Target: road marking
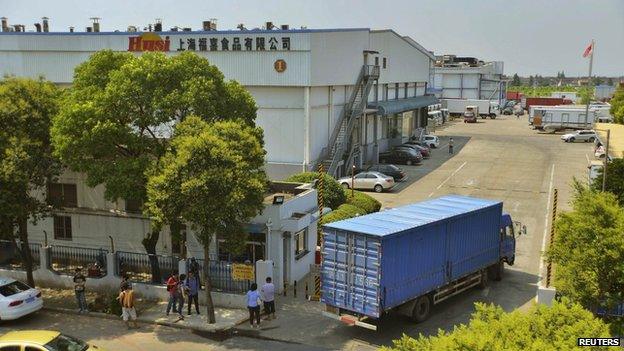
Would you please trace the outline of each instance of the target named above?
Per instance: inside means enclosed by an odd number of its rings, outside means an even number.
[[[438,190],[447,182],[457,173],[467,164],[467,161],[465,161],[441,183],[436,187],[436,190]],[[430,193],[428,197],[432,197],[435,191],[434,191]]]
[[[587,154],[588,153],[585,154],[587,161],[588,165],[590,162],[589,158]]]
[[[540,262],[537,283],[536,285],[538,286],[543,278],[542,274],[544,267],[544,261],[542,256],[546,249],[546,239],[548,231],[548,223],[550,216],[550,212],[552,197],[553,186],[554,174],[554,169],[556,165],[552,164],[551,171],[549,186],[548,197],[546,212],[544,218],[544,228],[542,242],[541,247]],[[537,300],[537,293],[536,295],[536,302]]]

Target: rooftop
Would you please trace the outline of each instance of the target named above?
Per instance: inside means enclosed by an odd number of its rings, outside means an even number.
[[[289,182],[282,182],[274,181],[269,184],[269,190],[265,197],[263,202],[266,206],[274,203],[276,197],[283,196],[283,201],[284,203],[295,197],[300,194],[305,192],[311,189],[311,185],[309,184]]]
[[[618,158],[624,158],[624,125],[612,123],[597,123],[595,126],[595,130],[596,130],[602,143],[606,145],[607,135],[606,130],[610,130],[609,147],[609,153],[611,157]]]

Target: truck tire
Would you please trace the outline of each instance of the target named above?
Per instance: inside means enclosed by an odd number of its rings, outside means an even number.
[[[496,114],[490,114],[490,119],[495,119],[496,118]]]
[[[431,313],[432,303],[431,299],[428,295],[424,295],[419,297],[414,305],[411,316],[412,321],[419,323],[427,320]]]
[[[489,270],[491,274],[490,273],[490,278],[494,280],[495,281],[501,281],[504,275],[504,263],[505,262],[501,261],[500,262],[491,266]]]
[[[478,286],[480,287],[478,288],[484,289],[488,287],[489,285],[489,278],[487,270],[483,270],[481,273],[481,280]]]

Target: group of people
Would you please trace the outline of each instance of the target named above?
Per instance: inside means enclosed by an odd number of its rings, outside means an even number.
[[[250,288],[246,295],[247,305],[249,312],[249,320],[252,328],[260,328],[260,303],[264,305],[265,314],[267,315],[267,320],[276,319],[275,308],[275,287],[272,281],[271,277],[267,277],[259,292],[256,283],[251,284]]]
[[[178,314],[179,319],[184,319],[183,312],[185,302],[185,298],[188,301],[187,310],[188,315],[191,315],[192,305],[195,304],[195,310],[198,315],[200,314],[198,299],[200,284],[199,275],[193,271],[189,271],[188,275],[184,274],[179,275],[177,273],[173,273],[167,280],[166,285],[169,296],[166,312],[167,317],[172,311]]]

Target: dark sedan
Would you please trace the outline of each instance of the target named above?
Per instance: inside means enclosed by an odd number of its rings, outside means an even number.
[[[376,171],[389,176],[393,177],[394,180],[397,181],[403,180],[406,176],[402,169],[392,164],[375,164],[368,167],[366,171]]]
[[[379,154],[380,163],[396,163],[409,165],[416,164],[420,163],[423,159],[422,155],[418,152],[411,148],[398,148],[390,151]]]
[[[406,147],[412,148],[419,152],[420,152],[424,159],[425,158],[429,158],[430,156],[430,148],[428,147],[415,144],[412,144],[408,142],[401,145],[395,147],[395,148],[399,148]]]

